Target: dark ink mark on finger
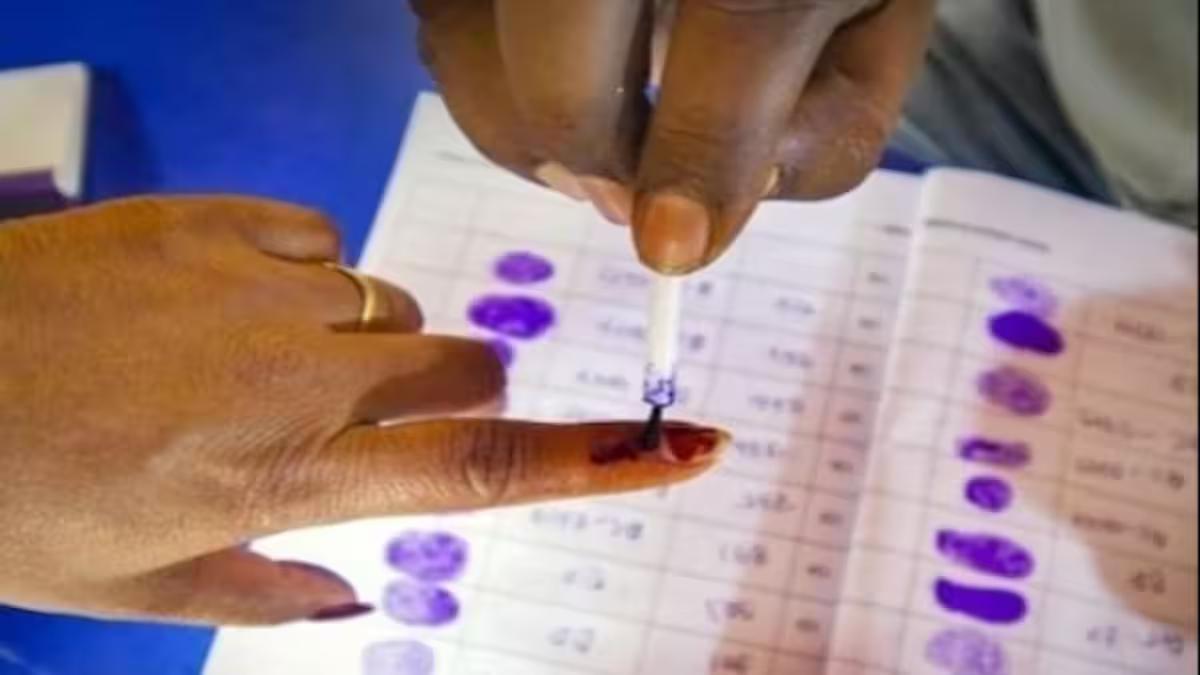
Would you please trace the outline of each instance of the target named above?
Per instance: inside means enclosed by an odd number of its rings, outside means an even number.
[[[988,401],[1016,415],[1028,417],[1041,415],[1048,411],[1051,401],[1050,392],[1042,382],[1032,373],[1010,366],[1002,366],[983,373],[977,381],[978,392]]]
[[[989,324],[991,334],[998,340],[1017,349],[1034,352],[1039,354],[1051,356],[1060,354],[1064,347],[1064,341],[1058,330],[1036,315],[1022,311],[1010,311],[991,317]]]
[[[1020,276],[1011,276],[992,279],[990,285],[993,293],[1013,307],[1046,319],[1051,318],[1057,311],[1059,304],[1056,294],[1044,284],[1032,278]]]
[[[954,675],[1008,675],[1009,671],[1006,657],[1002,646],[977,630],[968,628],[946,628],[933,635],[926,644],[925,657],[930,664],[945,670]]]
[[[959,441],[959,456],[965,460],[999,467],[1012,468],[1024,467],[1030,463],[1032,453],[1028,444],[1017,441],[1002,441],[980,437],[967,437]]]
[[[964,497],[971,503],[983,510],[996,513],[1006,510],[1011,504],[1013,499],[1013,489],[1005,480],[992,476],[978,476],[970,479],[966,484],[964,490]]]
[[[468,318],[474,325],[488,329],[507,337],[525,340],[533,339],[541,336],[555,324],[555,311],[549,303],[537,297],[518,295],[486,295],[474,301],[468,309]]]
[[[936,534],[936,547],[940,554],[951,561],[979,572],[996,576],[1015,579],[1024,578],[1032,574],[1035,565],[1033,556],[1030,551],[1018,543],[1003,536],[980,533],[971,533],[942,528]]]
[[[986,623],[997,624],[1010,624],[1023,620],[1028,610],[1026,600],[1020,594],[1003,589],[974,587],[961,584],[940,577],[934,583],[934,594],[937,601],[943,608],[952,613],[960,613]]]
[[[492,349],[498,359],[505,368],[509,368],[513,364],[516,355],[513,345],[504,339],[498,338],[494,338],[487,341],[488,346]]]
[[[418,580],[426,582],[444,582],[460,577],[468,562],[469,543],[464,539],[450,532],[434,532],[410,531],[401,534],[392,539],[387,546],[386,557],[388,564],[393,568]]]
[[[529,285],[539,283],[550,279],[554,273],[554,267],[550,260],[532,252],[514,251],[501,256],[494,264],[493,270],[496,277],[506,282],[518,285]]]
[[[435,668],[435,655],[433,649],[424,643],[413,640],[398,639],[375,643],[367,646],[363,653],[363,675],[433,675]]]
[[[383,607],[388,616],[401,623],[412,626],[441,626],[452,622],[459,616],[460,608],[458,600],[451,592],[443,588],[413,580],[401,579],[389,583],[384,592]]]

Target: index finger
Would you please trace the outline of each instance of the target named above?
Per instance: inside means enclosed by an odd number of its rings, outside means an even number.
[[[775,180],[774,161],[777,147],[803,87],[828,39],[842,22],[872,4],[873,0],[814,1],[810,0],[695,0],[681,3],[671,39],[658,106],[654,113],[639,167],[634,217],[635,243],[641,260],[650,267],[666,274],[688,273],[710,262],[727,247]]]
[[[484,508],[550,499],[602,494],[655,487],[694,477],[712,467],[729,440],[727,432],[680,423],[666,423],[659,444],[648,448],[641,445],[642,422],[555,424],[495,419],[439,419],[382,427],[365,425],[348,428],[321,451],[303,461],[263,462],[282,474],[260,478],[260,483],[273,485],[271,502],[258,505],[267,512],[255,520],[269,524],[269,531],[245,533],[256,536],[280,530],[365,517]]]

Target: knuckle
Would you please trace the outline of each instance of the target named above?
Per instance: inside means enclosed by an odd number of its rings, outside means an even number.
[[[523,481],[533,452],[532,442],[526,435],[516,432],[509,427],[490,421],[469,424],[463,428],[459,437],[460,450],[457,457],[465,484],[470,490],[473,497],[483,504],[489,506],[504,503],[512,497]]]

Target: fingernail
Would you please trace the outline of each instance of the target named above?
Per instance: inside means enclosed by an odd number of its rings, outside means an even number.
[[[317,622],[326,621],[343,620],[358,617],[370,613],[375,610],[373,605],[356,602],[324,608],[309,616],[308,620]]]
[[[534,171],[535,176],[549,187],[576,201],[584,201],[588,199],[588,195],[580,184],[579,179],[563,165],[557,162],[545,162]]]
[[[633,202],[632,191],[618,182],[606,178],[591,176],[583,176],[579,182],[599,213],[608,221],[618,225],[628,225],[632,218]]]
[[[778,188],[780,177],[780,170],[778,166],[772,166],[764,183],[764,188],[761,194],[763,198],[767,198],[773,196]]]
[[[667,425],[663,430],[665,440],[664,449],[669,455],[670,460],[680,463],[693,463],[706,460],[723,448],[729,442],[729,434],[712,428],[695,427],[688,425]]]
[[[659,193],[648,197],[638,219],[640,227],[636,233],[642,260],[652,267],[668,273],[680,273],[690,271],[702,263],[706,253],[710,236],[710,225],[708,211],[704,205],[690,198],[675,193]]]

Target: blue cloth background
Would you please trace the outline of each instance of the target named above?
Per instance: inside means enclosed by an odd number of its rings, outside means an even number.
[[[387,178],[416,93],[433,87],[414,55],[414,21],[402,0],[203,0],[186,4],[157,0],[0,0],[0,69],[78,59],[93,68],[94,83],[88,149],[86,195],[91,200],[142,192],[236,192],[284,199],[320,208],[340,222],[350,257],[359,253]],[[0,675],[194,675],[200,672],[213,633],[209,630],[60,617],[0,607]],[[893,168],[915,167],[901,157],[888,156]]]

